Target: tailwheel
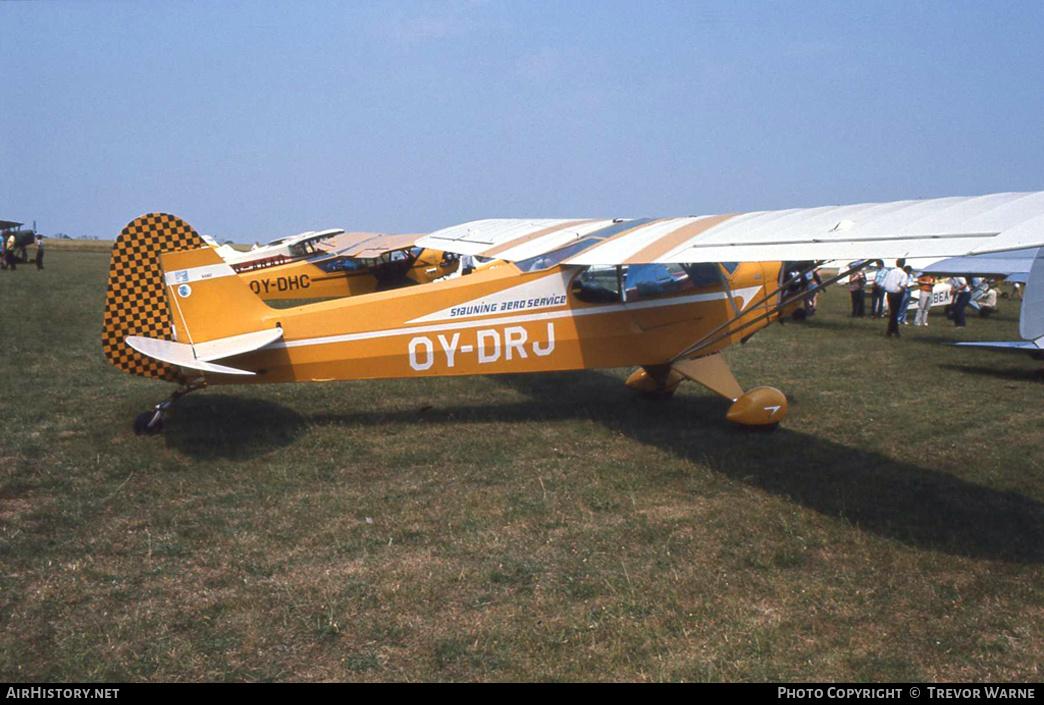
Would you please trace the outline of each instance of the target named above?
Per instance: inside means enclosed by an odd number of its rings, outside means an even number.
[[[133,424],[134,435],[153,435],[161,433],[165,427],[165,416],[173,407],[176,401],[182,396],[192,391],[205,387],[207,382],[200,378],[189,382],[175,391],[171,396],[155,405],[153,410],[142,412],[135,417]]]
[[[161,433],[165,424],[160,410],[144,411],[137,415],[134,420],[133,427],[135,435],[149,435]]]

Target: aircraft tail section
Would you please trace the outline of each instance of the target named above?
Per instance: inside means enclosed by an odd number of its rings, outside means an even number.
[[[263,324],[262,320],[271,310],[249,287],[212,247],[162,253],[160,259],[164,284],[178,341],[194,345],[202,350],[204,342],[257,332]]]
[[[172,215],[153,213],[136,218],[118,235],[110,266],[102,341],[103,350],[112,365],[131,374],[177,382],[186,381],[186,369],[231,374],[236,370],[208,362],[253,350],[281,336],[273,332],[261,333],[265,328],[264,317],[270,310],[192,227]]]

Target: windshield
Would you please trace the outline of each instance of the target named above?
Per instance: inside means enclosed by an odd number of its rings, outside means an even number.
[[[624,272],[624,290],[627,302],[657,297],[707,286],[721,284],[718,265],[710,263],[697,263],[695,264],[657,264],[629,265]]]

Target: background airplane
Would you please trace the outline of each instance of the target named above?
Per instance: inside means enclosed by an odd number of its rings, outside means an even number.
[[[28,262],[26,251],[27,247],[35,242],[36,233],[34,229],[20,229],[24,223],[13,221],[0,220],[0,251],[2,251],[7,247],[10,237],[14,237],[14,247],[13,251],[18,263],[24,263]]]
[[[1020,335],[1024,341],[959,342],[955,345],[966,347],[980,347],[993,349],[1019,351],[1028,353],[1035,359],[1044,360],[1044,248],[1019,251],[1019,256],[1013,258],[1009,266],[1023,267],[1027,260],[1023,253],[1030,252],[1035,253],[1026,277],[1027,281],[1020,314]],[[970,267],[979,266],[970,261],[980,259],[972,256],[972,258],[961,258],[963,264]]]
[[[258,296],[267,301],[345,297],[414,284],[421,284],[454,273],[459,265],[459,258],[452,254],[415,246],[420,235],[403,234],[397,235],[335,231],[322,231],[327,234],[320,238],[291,243],[288,257],[267,253],[255,259],[225,259]],[[302,246],[307,246],[307,252],[300,251]]]

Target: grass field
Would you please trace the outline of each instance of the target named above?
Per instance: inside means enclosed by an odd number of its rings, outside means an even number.
[[[342,383],[208,390],[183,398],[162,437],[134,437],[132,417],[169,393],[169,386],[124,375],[104,362],[99,343],[108,254],[48,250],[45,271],[0,272],[0,372],[0,681],[343,680],[1040,681],[1044,646],[1044,423],[1040,364],[1026,357],[942,346],[945,339],[1017,339],[1017,305],[1004,301],[1000,315],[955,330],[936,312],[928,329],[906,328],[901,342],[884,338],[884,323],[847,319],[845,291],[823,295],[821,313],[805,323],[774,326],[727,354],[742,385],[777,385],[791,398],[791,418],[774,434],[744,432],[723,421],[728,403],[691,384],[669,402],[638,401],[623,385],[627,370],[531,376]]]
[[[111,252],[115,240],[97,240],[77,239],[45,238],[45,267],[47,263],[47,256],[53,252],[86,252],[103,253],[107,255]],[[30,262],[35,258],[35,246],[28,247]]]

